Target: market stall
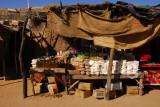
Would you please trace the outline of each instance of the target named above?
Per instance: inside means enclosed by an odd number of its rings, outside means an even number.
[[[57,52],[57,54],[55,57],[51,56],[47,56],[35,59],[32,60],[32,66],[30,69],[31,78],[33,89],[33,93],[35,96],[35,90],[34,88],[37,84],[32,81],[35,81],[39,83],[43,83],[42,80],[49,75],[55,77],[64,86],[67,93],[68,95],[72,89],[75,88],[78,83],[81,83],[81,81],[88,80],[92,82],[95,80],[106,80],[108,76],[109,60],[109,53],[107,53],[107,49],[102,48],[97,46],[90,46],[90,49],[85,52],[81,52],[78,50],[69,50],[65,52],[63,51]],[[118,52],[118,54],[114,54],[112,68],[110,76],[111,81],[114,80],[133,79],[136,81],[139,86],[138,91],[139,89],[139,95],[142,95],[144,73],[140,71],[139,70],[139,61],[135,60],[133,55],[131,54],[125,53],[125,51],[115,51],[116,53]],[[37,77],[42,78],[38,81],[36,81],[36,73],[39,73]],[[61,74],[63,78],[63,79],[56,76],[56,74]],[[49,86],[52,84],[52,85],[57,83],[52,83],[47,85]],[[106,88],[108,84],[105,84]],[[43,74],[43,76],[40,75]],[[48,83],[47,80],[46,83]]]
[[[143,79],[143,73],[139,69],[139,60],[134,59],[115,59],[114,57],[117,50],[122,49],[131,49],[139,47],[145,44],[154,38],[159,36],[160,32],[159,31],[160,26],[159,25],[159,16],[155,17],[156,12],[157,13],[156,9],[153,11],[152,9],[139,7],[129,4],[122,4],[124,3],[115,4],[104,2],[105,3],[94,5],[90,5],[80,4],[68,6],[56,5],[50,6],[50,10],[47,14],[47,19],[44,20],[37,24],[38,23],[33,23],[32,29],[32,33],[39,37],[39,33],[47,32],[44,36],[52,38],[53,32],[68,38],[81,38],[93,41],[93,44],[96,45],[110,48],[110,53],[108,52],[107,58],[102,59],[96,57],[101,57],[101,55],[94,56],[96,58],[92,58],[89,53],[89,57],[87,58],[80,57],[79,53],[74,53],[74,50],[71,57],[70,55],[70,48],[66,55],[68,60],[65,64],[65,73],[67,92],[71,89],[82,79],[107,79],[107,87],[105,91],[105,98],[109,100],[111,88],[111,83],[113,79],[126,79],[133,78],[137,81],[139,85],[140,95],[142,95],[142,91],[141,91],[143,87],[142,83]],[[72,80],[74,79],[78,80],[72,84],[68,80]],[[47,62],[44,61],[46,65],[40,68],[48,68]],[[37,33],[37,28],[42,28],[42,31]],[[37,17],[32,19],[32,21],[39,21]],[[36,63],[37,65],[31,67],[35,69],[40,64]],[[139,13],[133,9],[139,9],[142,11]],[[59,68],[59,66],[49,67],[50,68]],[[58,56],[65,53],[57,53],[57,57]],[[74,71],[79,75],[72,74]],[[45,29],[47,24],[47,31]],[[56,70],[52,70],[53,73]],[[46,70],[44,69],[43,72]],[[136,80],[139,79],[140,81]]]

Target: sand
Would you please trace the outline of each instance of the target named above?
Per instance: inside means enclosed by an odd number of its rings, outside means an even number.
[[[32,90],[30,80],[28,82],[28,95],[29,97],[25,99],[23,99],[22,90],[22,80],[20,79],[16,80],[12,80],[6,81],[0,80],[0,107],[159,107],[160,105],[160,90],[155,89],[155,90],[150,91],[149,93],[142,96],[137,96],[139,95],[132,96],[126,95],[126,94],[115,99],[113,99],[109,101],[107,101],[103,99],[99,100],[93,97],[90,97],[83,99],[80,97],[79,97],[72,95],[67,95],[64,93],[62,93],[63,96],[59,98],[55,98],[52,96],[47,97],[46,95],[42,96],[43,95],[33,96],[32,95]]]

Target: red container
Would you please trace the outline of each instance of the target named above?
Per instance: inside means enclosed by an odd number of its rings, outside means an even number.
[[[143,83],[145,85],[160,85],[160,70],[146,70],[148,71],[144,71],[145,77]]]

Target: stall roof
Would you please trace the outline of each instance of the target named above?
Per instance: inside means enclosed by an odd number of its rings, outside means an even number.
[[[8,25],[0,24],[0,32],[17,32],[19,29],[15,27]]]
[[[122,2],[117,2],[117,4],[107,2],[103,2],[105,3],[95,4],[96,5],[91,4],[87,4],[65,5],[56,5],[52,4],[47,6],[41,7],[31,7],[32,25],[32,32],[38,36],[39,32],[43,32],[47,22],[47,28],[50,32],[54,32],[67,37],[73,37],[82,38],[90,40],[93,40],[95,45],[98,45],[111,48],[120,49],[128,49],[135,48],[141,46],[159,35],[160,35],[160,10],[158,6],[153,7],[149,6],[143,7]],[[20,13],[20,16],[25,16],[22,19],[28,15],[27,7],[22,9],[16,9],[16,11],[10,11],[16,14]],[[49,32],[46,36],[50,36]],[[15,17],[10,17],[13,19]]]

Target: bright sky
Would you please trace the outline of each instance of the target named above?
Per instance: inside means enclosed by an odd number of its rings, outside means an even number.
[[[22,8],[27,7],[27,4],[28,0],[4,0],[0,0],[1,1],[0,4],[0,8]],[[160,0],[108,0],[107,1],[110,1],[108,2],[116,3],[118,1],[123,1],[129,3],[143,5],[147,5],[154,6],[160,4]],[[91,4],[96,4],[101,3],[105,1],[106,1],[106,0],[61,0],[62,2],[63,5],[67,5],[80,3]],[[29,0],[30,1],[30,5],[31,7],[35,6],[33,7],[38,6],[44,6],[50,4],[59,4],[59,2],[60,0]]]

